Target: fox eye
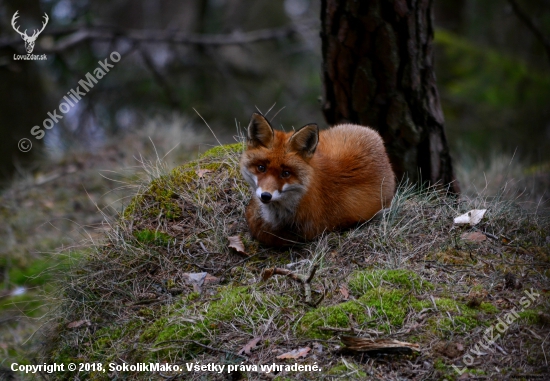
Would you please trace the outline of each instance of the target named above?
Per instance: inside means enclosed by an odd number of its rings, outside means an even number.
[[[288,171],[283,171],[281,175],[283,178],[288,178],[290,176],[290,172]]]
[[[263,165],[258,165],[257,167],[258,171],[263,173],[264,172],[266,171],[266,167]]]

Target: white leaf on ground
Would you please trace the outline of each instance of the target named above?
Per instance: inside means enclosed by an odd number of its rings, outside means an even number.
[[[473,226],[480,222],[484,215],[487,210],[488,209],[473,209],[466,213],[455,218],[454,219],[454,223],[457,224],[469,224]]]
[[[183,277],[187,282],[188,283],[192,285],[195,292],[201,293],[202,291],[202,287],[209,274],[205,272],[200,272],[202,273],[185,273],[184,272]]]

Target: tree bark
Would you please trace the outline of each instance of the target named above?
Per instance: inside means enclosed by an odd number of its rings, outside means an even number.
[[[445,185],[450,184],[450,191],[459,193],[459,187],[455,178],[444,129],[444,119],[439,99],[433,63],[433,33],[432,0],[323,0],[321,9],[324,92],[323,111],[328,124],[353,123],[369,126],[379,131],[385,142],[389,157],[398,180],[407,177],[414,182]]]

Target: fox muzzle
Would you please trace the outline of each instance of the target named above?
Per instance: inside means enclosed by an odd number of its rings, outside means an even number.
[[[260,198],[260,200],[264,203],[268,203],[270,202],[272,198],[272,194],[268,192],[262,192]]]

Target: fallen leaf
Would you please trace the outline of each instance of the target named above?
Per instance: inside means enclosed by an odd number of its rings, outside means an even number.
[[[301,357],[306,357],[308,352],[312,349],[309,347],[306,347],[288,352],[276,357],[278,359],[297,359]]]
[[[219,279],[205,272],[200,273],[185,273],[181,275],[186,281],[187,283],[192,285],[195,292],[201,293],[203,284],[206,283],[216,283]]]
[[[487,239],[486,235],[480,232],[476,231],[472,232],[468,232],[464,233],[461,235],[461,239],[465,241],[476,242],[481,242],[486,240]]]
[[[203,283],[217,283],[219,280],[219,278],[212,275],[208,273],[202,272],[204,273],[183,273],[182,276],[187,282],[191,284],[194,281],[203,279]],[[202,274],[206,274],[205,276]]]
[[[473,226],[480,222],[484,215],[487,210],[488,209],[480,209],[482,210],[473,209],[466,213],[455,218],[454,219],[454,223],[457,224],[469,224]]]
[[[251,355],[251,350],[255,348],[257,345],[257,344],[261,339],[260,337],[256,337],[249,341],[238,353],[240,355],[244,353],[245,354],[249,356]]]
[[[274,272],[274,268],[268,268],[270,269],[265,269],[262,273],[262,280],[265,281],[269,279],[269,278],[273,276]]]
[[[200,169],[196,171],[197,176],[200,178],[205,177],[203,176],[207,173],[213,172],[212,170],[206,169]]]
[[[247,255],[245,248],[240,236],[229,236],[231,237],[227,237],[229,241],[229,247],[234,249],[239,253],[246,255]]]
[[[340,288],[340,292],[344,298],[344,300],[348,300],[349,298],[349,292],[348,288],[344,285],[343,284]]]
[[[84,325],[86,326],[90,326],[91,324],[92,323],[88,320],[80,320],[78,321],[74,321],[70,323],[67,324],[67,328],[71,328],[70,329],[74,328],[78,328]]]

